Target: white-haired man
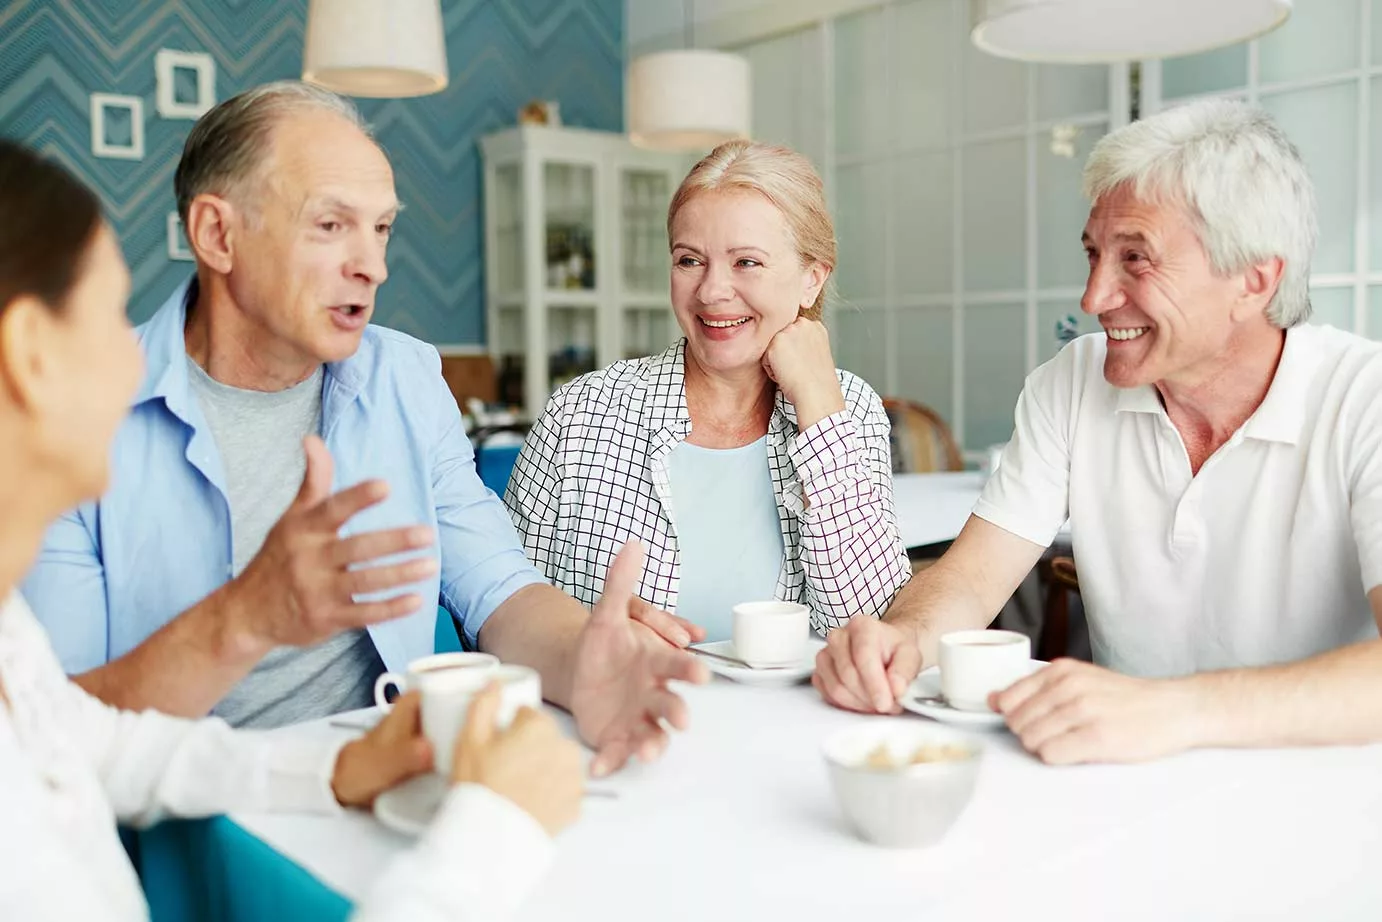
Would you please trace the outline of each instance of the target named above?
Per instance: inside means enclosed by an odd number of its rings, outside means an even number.
[[[889,711],[922,664],[934,662],[938,638],[947,631],[986,625],[1069,516],[1096,666],[1062,659],[990,698],[1027,749],[1052,763],[1149,759],[1198,746],[1268,746],[1360,742],[1382,737],[1382,347],[1348,333],[1309,326],[1308,271],[1316,233],[1312,187],[1297,151],[1264,112],[1241,104],[1214,100],[1174,109],[1116,131],[1099,141],[1085,170],[1085,190],[1093,205],[1082,237],[1091,269],[1081,308],[1099,319],[1106,334],[1081,337],[1029,377],[1017,405],[1015,434],[965,528],[944,557],[906,586],[882,622],[860,617],[833,635],[818,661],[817,686],[832,704],[863,711]]]

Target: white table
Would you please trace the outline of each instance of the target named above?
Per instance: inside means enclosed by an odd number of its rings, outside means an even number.
[[[1046,767],[1024,754],[1006,731],[983,735],[988,748],[973,802],[942,844],[926,851],[892,851],[866,845],[850,835],[838,817],[819,750],[820,740],[836,729],[861,721],[918,718],[863,717],[830,709],[810,687],[754,690],[717,679],[712,685],[687,690],[693,728],[675,739],[663,759],[599,783],[619,791],[619,800],[587,799],[582,820],[561,836],[555,868],[521,915],[524,920],[812,920],[878,922],[901,920],[1076,920],[1289,919],[1293,922],[1382,918],[1382,746],[1292,751],[1201,751],[1143,766]],[[410,844],[363,814],[337,818],[243,815],[231,818],[350,898],[359,898],[384,865]]]
[[[893,479],[895,504],[904,546],[911,548],[952,540],[957,537],[978,500],[987,476],[976,471],[912,474],[895,474]]]

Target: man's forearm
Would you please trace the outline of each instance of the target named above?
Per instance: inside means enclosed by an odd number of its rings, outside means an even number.
[[[178,616],[129,653],[105,665],[73,677],[73,681],[89,693],[112,706],[128,710],[155,709],[178,717],[203,717],[246,675],[269,650],[233,629],[229,609],[233,603],[225,586],[192,608]]]
[[[574,599],[550,585],[532,584],[517,591],[494,611],[480,629],[479,647],[504,661],[529,666],[541,674],[544,699],[565,708],[570,708],[577,637],[589,618],[589,613]]]
[[[925,666],[937,663],[939,637],[951,631],[983,628],[989,625],[1039,559],[1045,549],[972,514],[952,545],[938,561],[914,576],[900,592],[884,617],[885,622],[915,633]]]
[[[1359,744],[1382,741],[1382,640],[1368,640],[1293,663],[1276,666],[1205,673],[1183,679],[1197,694],[1196,745],[1212,747],[1258,747]]]
[[[984,601],[974,590],[972,581],[941,560],[913,576],[900,592],[882,619],[915,635],[924,666],[938,663],[938,641],[940,636],[951,631],[983,628],[991,622],[997,609],[989,610]]]

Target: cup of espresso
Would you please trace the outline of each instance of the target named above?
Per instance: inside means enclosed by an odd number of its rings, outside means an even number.
[[[524,707],[540,708],[542,699],[540,675],[534,670],[524,666],[501,664],[492,669],[454,667],[429,670],[420,675],[417,685],[421,693],[421,720],[423,733],[432,745],[434,754],[434,770],[445,778],[450,776],[456,739],[464,725],[473,699],[493,681],[501,685],[501,701],[496,718],[498,728],[503,729],[509,726],[520,709]]]
[[[374,689],[374,697],[377,706],[387,712],[391,707],[385,695],[389,686],[393,685],[400,694],[417,687],[421,676],[436,670],[457,669],[475,670],[484,673],[490,672],[500,665],[499,658],[490,654],[475,652],[449,652],[421,657],[410,662],[404,675],[386,672],[377,678]]]
[[[943,634],[939,642],[940,654],[941,692],[947,703],[955,709],[970,711],[990,711],[987,700],[990,693],[1002,690],[1030,673],[1030,639],[1025,635],[1017,632],[1000,630],[968,630]]]
[[[807,606],[787,601],[761,601],[737,604],[733,608],[732,639],[736,656],[752,667],[794,665],[800,662],[804,654],[810,629],[810,611]]]

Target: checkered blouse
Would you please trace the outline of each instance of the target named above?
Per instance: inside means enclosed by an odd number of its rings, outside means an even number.
[[[676,612],[680,566],[668,461],[673,448],[690,434],[691,424],[684,391],[684,340],[659,355],[616,363],[571,382],[556,392],[527,436],[504,498],[530,559],[551,582],[585,604],[594,605],[603,589],[605,571],[624,542],[637,538],[649,551],[638,595],[662,609]],[[795,410],[779,391],[767,434],[768,457],[784,542],[784,561],[775,596],[811,607],[813,628],[822,633],[862,613],[880,617],[911,573],[893,505],[888,420],[878,397],[866,383],[848,372],[838,371],[847,408],[798,435]]]

